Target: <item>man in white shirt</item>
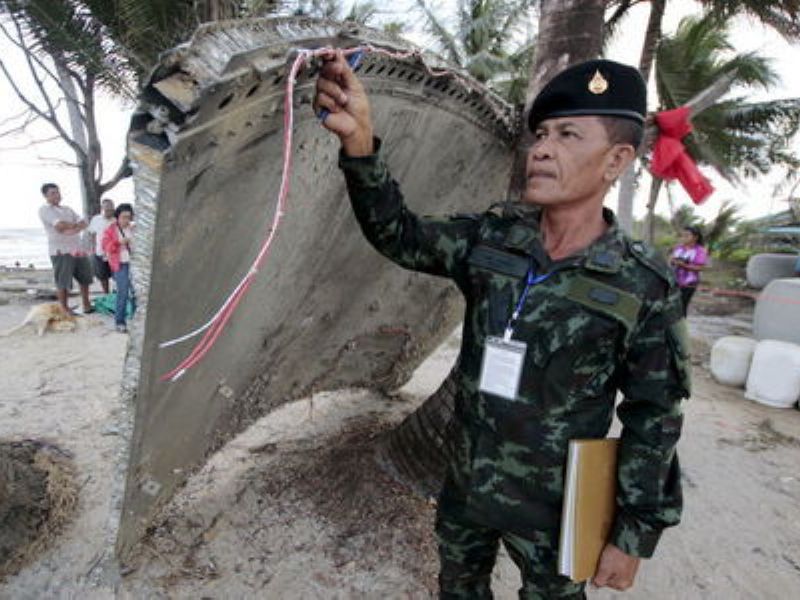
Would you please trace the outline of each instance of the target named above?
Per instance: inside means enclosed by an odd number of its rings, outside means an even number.
[[[114,215],[115,206],[113,200],[106,198],[101,202],[101,213],[93,216],[89,223],[87,231],[94,250],[94,258],[93,263],[95,276],[99,279],[104,293],[109,294],[109,280],[112,275],[109,264],[102,247],[102,239],[103,233],[107,227],[115,222]]]
[[[67,301],[73,278],[79,282],[84,315],[94,311],[89,300],[89,286],[93,279],[91,265],[80,235],[87,226],[86,220],[81,219],[70,207],[60,206],[61,196],[58,186],[52,183],[47,183],[42,186],[41,191],[47,203],[39,208],[39,216],[47,233],[49,253],[53,267],[58,300],[65,310],[70,311]]]

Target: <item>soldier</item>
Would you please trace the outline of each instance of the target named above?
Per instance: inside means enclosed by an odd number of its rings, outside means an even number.
[[[368,100],[364,88],[339,51],[329,57],[318,79],[314,108],[329,110],[323,125],[341,139],[340,166],[344,172],[353,209],[367,239],[382,253],[403,267],[452,278],[466,298],[462,345],[456,369],[457,387],[452,455],[438,505],[436,530],[440,549],[440,592],[442,598],[491,598],[490,576],[501,539],[523,575],[520,598],[584,598],[584,586],[558,574],[557,553],[566,453],[569,439],[605,437],[610,427],[617,390],[625,396],[616,411],[623,425],[618,456],[617,516],[592,583],[624,591],[632,585],[641,557],[650,558],[664,528],[679,523],[682,502],[676,445],[682,426],[681,398],[689,396],[689,377],[681,299],[667,263],[653,250],[626,237],[602,202],[611,185],[632,161],[642,138],[646,104],[646,86],[636,69],[606,60],[589,61],[565,70],[547,84],[534,101],[527,123],[536,137],[528,155],[523,203],[478,214],[437,218],[419,217],[405,207],[398,183],[392,179],[373,132]]]

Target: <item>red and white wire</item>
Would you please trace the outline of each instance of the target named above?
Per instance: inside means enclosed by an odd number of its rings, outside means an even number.
[[[334,48],[321,48],[313,50],[300,49],[290,68],[289,75],[286,80],[286,89],[284,101],[284,134],[283,165],[277,204],[268,234],[248,271],[212,317],[204,325],[184,335],[161,343],[159,348],[166,348],[186,341],[204,333],[200,341],[186,357],[174,368],[160,377],[161,381],[176,381],[201,361],[214,345],[242,299],[249,289],[259,269],[267,258],[285,212],[286,204],[290,189],[294,116],[294,92],[297,75],[309,59],[331,53]],[[380,54],[401,60],[420,57],[419,52],[393,52],[370,45],[349,48],[344,50],[345,56],[358,52],[368,52]],[[427,72],[434,77],[449,76],[471,89],[469,82],[449,71],[433,70],[421,61]]]

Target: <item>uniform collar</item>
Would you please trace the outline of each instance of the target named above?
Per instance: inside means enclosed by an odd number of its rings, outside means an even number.
[[[614,212],[603,206],[603,217],[608,225],[606,232],[585,249],[561,261],[570,264],[581,264],[588,270],[612,274],[620,270],[624,255],[624,233],[620,229]],[[505,215],[515,218],[508,231],[504,243],[505,248],[533,256],[541,267],[551,262],[543,247],[540,228],[541,209],[537,207],[528,207],[518,202],[507,206]]]

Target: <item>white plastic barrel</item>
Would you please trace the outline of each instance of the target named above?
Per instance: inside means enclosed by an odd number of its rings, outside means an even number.
[[[800,344],[800,277],[784,279],[777,279],[772,281],[762,290],[757,300],[753,318],[753,329],[754,337],[759,340],[770,339]]]
[[[764,340],[757,343],[747,380],[745,397],[760,403],[776,407],[787,408],[792,407],[800,397],[800,345],[774,340]]]
[[[710,355],[710,366],[711,374],[718,383],[731,386],[743,387],[746,383],[754,351],[757,344],[756,340],[740,336],[726,336],[717,340],[712,347]]]
[[[750,257],[746,266],[746,277],[748,285],[754,288],[761,289],[774,279],[783,278],[789,278],[795,275],[795,264],[797,260],[796,255],[788,254],[767,253],[763,254],[757,254]]]

